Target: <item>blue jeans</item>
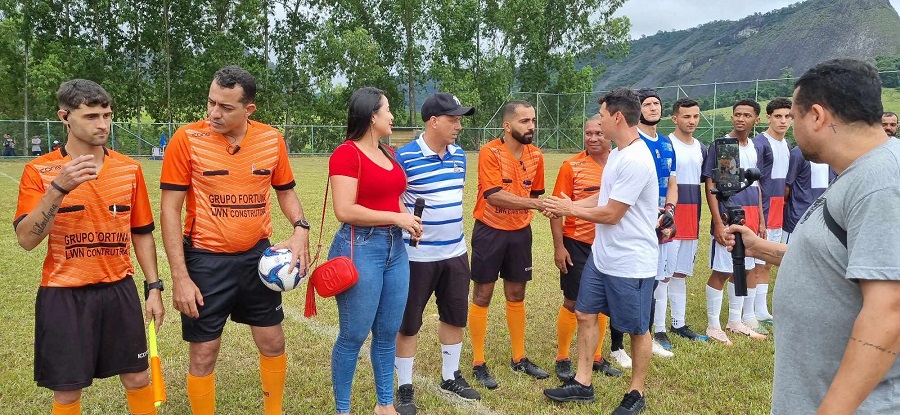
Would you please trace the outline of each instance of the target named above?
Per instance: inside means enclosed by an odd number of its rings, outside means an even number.
[[[359,280],[353,287],[336,296],[339,314],[339,334],[332,353],[332,379],[337,413],[350,413],[351,388],[360,349],[371,330],[371,355],[378,405],[391,405],[393,401],[394,362],[397,336],[407,300],[409,285],[409,262],[400,227],[356,227],[353,245],[353,261],[359,273]],[[339,256],[350,256],[351,225],[343,224],[336,234],[329,252],[329,259]]]

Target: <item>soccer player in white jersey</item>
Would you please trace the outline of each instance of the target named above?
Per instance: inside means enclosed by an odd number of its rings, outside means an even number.
[[[455,142],[461,129],[461,117],[474,115],[475,108],[461,106],[457,97],[447,93],[436,93],[424,102],[421,113],[425,126],[420,137],[397,150],[397,158],[407,177],[407,190],[402,196],[402,202],[410,212],[414,214],[416,199],[423,198],[425,203],[422,214],[423,234],[415,247],[407,246],[410,263],[410,288],[406,308],[398,335],[395,363],[399,388],[395,409],[400,415],[416,414],[412,382],[413,362],[417,347],[418,333],[422,325],[423,311],[433,294],[436,299],[439,317],[438,338],[441,343],[442,365],[442,391],[470,401],[480,399],[480,394],[470,386],[460,373],[459,364],[464,329],[467,322],[470,271],[466,244],[463,233],[462,206],[463,190],[467,165],[464,152]]]
[[[753,139],[756,146],[760,150],[761,166],[760,188],[763,199],[763,210],[766,223],[766,234],[769,241],[781,242],[784,214],[785,180],[788,172],[790,147],[784,135],[792,125],[791,102],[788,98],[775,98],[766,105],[768,129]],[[773,323],[773,319],[768,307],[767,300],[769,280],[772,265],[756,258],[756,266],[747,278],[755,282],[755,293],[749,290],[743,308],[743,322],[748,326],[763,334],[767,334]]]
[[[668,285],[668,297],[671,304],[671,332],[681,337],[691,340],[707,341],[707,336],[696,333],[687,325],[685,320],[687,296],[686,277],[693,275],[696,254],[698,247],[700,211],[702,191],[700,187],[703,163],[706,153],[706,146],[692,136],[699,123],[701,110],[698,102],[690,98],[680,98],[673,105],[672,119],[675,125],[675,131],[669,135],[678,161],[678,173],[677,178],[678,200],[674,219],[677,231],[673,241],[669,245],[667,263],[673,264],[673,274]]]

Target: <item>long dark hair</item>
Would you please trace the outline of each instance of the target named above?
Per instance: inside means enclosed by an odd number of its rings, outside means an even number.
[[[372,115],[381,109],[381,101],[385,94],[382,90],[371,87],[363,87],[354,91],[350,98],[349,104],[346,139],[354,141],[360,140],[371,127],[371,123]]]

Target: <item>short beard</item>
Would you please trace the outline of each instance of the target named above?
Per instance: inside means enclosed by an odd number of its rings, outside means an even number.
[[[515,131],[511,131],[511,134],[514,139],[520,143],[524,145],[532,144],[533,140],[533,131],[527,138],[525,134],[521,134]]]
[[[662,119],[662,117],[658,118],[656,121],[651,121],[646,119],[642,113],[640,116],[640,123],[646,125],[650,126],[654,126],[658,124]]]

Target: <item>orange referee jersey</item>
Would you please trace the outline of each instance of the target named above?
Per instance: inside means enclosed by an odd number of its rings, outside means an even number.
[[[161,176],[161,190],[186,191],[186,217],[183,231],[194,247],[218,253],[233,253],[245,251],[273,233],[270,212],[270,186],[278,190],[287,190],[296,186],[288,160],[286,146],[281,133],[271,126],[250,120],[247,131],[238,152],[228,153],[229,141],[222,135],[208,127],[204,119],[177,129],[166,149]]]
[[[135,273],[130,257],[131,235],[153,232],[154,224],[146,187],[141,167],[135,160],[114,151],[104,149],[106,154],[102,168],[96,180],[84,182],[64,197],[48,236],[48,249],[43,266],[41,286],[54,287],[76,287],[100,283],[115,282]],[[20,183],[15,226],[36,207],[64,165],[72,160],[65,152],[65,146],[57,150],[37,158],[26,165]]]
[[[529,197],[541,195],[545,192],[543,156],[540,149],[533,145],[525,145],[521,160],[517,159],[505,145],[501,137],[484,145],[479,153],[478,168],[478,195],[473,215],[476,219],[493,228],[504,230],[516,230],[524,228],[529,225],[533,216],[533,211],[529,209],[509,209],[493,206],[487,201],[487,197],[496,192],[502,190],[521,197]]]
[[[599,193],[603,167],[596,163],[586,151],[582,152],[564,161],[558,174],[553,192],[556,197],[564,193],[574,200],[582,200]],[[594,243],[595,231],[596,227],[594,223],[573,217],[566,217],[564,222],[563,235],[570,238],[589,244]]]

